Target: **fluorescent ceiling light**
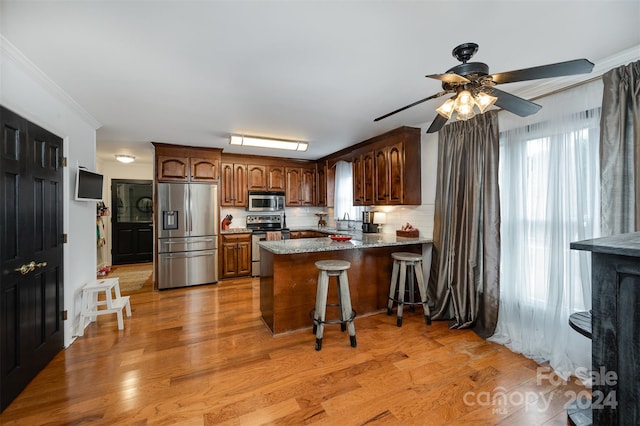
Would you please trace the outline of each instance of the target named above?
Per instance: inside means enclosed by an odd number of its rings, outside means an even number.
[[[269,148],[299,151],[306,151],[308,147],[308,142],[284,140],[236,135],[231,135],[230,144],[235,145],[249,146],[254,147]]]
[[[135,158],[134,156],[128,155],[115,155],[116,160],[125,164],[134,162]]]

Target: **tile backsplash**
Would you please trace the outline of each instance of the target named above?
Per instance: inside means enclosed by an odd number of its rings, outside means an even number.
[[[434,210],[434,204],[425,204],[418,206],[372,206],[367,210],[386,212],[386,224],[382,226],[382,233],[395,234],[395,231],[401,229],[402,225],[408,222],[419,229],[421,237],[431,238],[433,234]],[[317,227],[319,218],[315,213],[327,213],[327,227],[332,228],[336,227],[333,208],[309,207],[290,207],[285,210],[287,226],[292,228],[301,227]],[[231,228],[246,228],[246,216],[251,213],[242,208],[227,208],[225,207],[221,209],[221,219],[230,213],[233,217]],[[360,221],[357,227],[361,230]]]

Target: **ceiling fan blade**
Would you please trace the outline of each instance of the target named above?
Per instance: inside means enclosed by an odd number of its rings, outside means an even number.
[[[513,113],[519,116],[524,117],[534,114],[539,111],[542,107],[535,103],[503,91],[499,90],[494,87],[484,87],[482,91],[493,96],[497,97],[495,105],[503,109]]]
[[[433,133],[437,132],[445,125],[448,120],[448,119],[440,114],[437,114],[435,118],[427,131],[427,133]]]
[[[470,80],[464,77],[454,73],[447,73],[443,74],[437,74],[427,75],[424,77],[436,79],[448,83],[456,83],[463,84],[470,83]]]
[[[450,92],[448,91],[442,91],[433,95],[410,104],[398,109],[386,114],[374,119],[374,122],[376,122],[383,119],[412,107],[429,100],[445,95],[446,94]]]
[[[499,84],[547,78],[564,76],[587,73],[592,71],[594,64],[586,59],[577,59],[574,60],[558,63],[512,71],[494,74],[491,77],[496,84]]]

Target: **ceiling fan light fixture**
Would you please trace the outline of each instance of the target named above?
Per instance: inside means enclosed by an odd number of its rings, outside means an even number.
[[[231,145],[278,149],[298,151],[306,151],[308,148],[308,142],[276,139],[238,135],[231,135],[230,142]]]
[[[450,98],[443,104],[438,108],[437,107],[436,112],[445,117],[450,120],[452,114],[454,110],[455,104],[454,98]]]
[[[122,163],[127,164],[131,163],[135,161],[135,156],[120,154],[116,155],[115,156],[116,160]]]
[[[459,92],[455,102],[455,108],[458,113],[464,113],[468,112],[468,110],[473,108],[474,103],[474,99],[471,93],[467,90],[463,90]]]
[[[484,92],[479,92],[475,97],[475,101],[481,113],[484,113],[484,111],[494,105],[497,100],[497,97],[492,96]]]
[[[464,121],[468,120],[474,117],[475,117],[476,114],[472,107],[468,111],[462,112],[458,111],[457,115],[456,116],[457,120]]]

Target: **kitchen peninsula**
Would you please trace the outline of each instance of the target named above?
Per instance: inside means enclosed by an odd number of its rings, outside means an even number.
[[[422,253],[425,282],[428,282],[431,259],[432,240],[428,238],[404,238],[389,234],[364,234],[356,233],[350,241],[334,241],[327,237],[260,242],[261,269],[260,288],[260,305],[263,319],[272,332],[276,334],[313,326],[309,314],[315,303],[318,271],[314,263],[319,260],[338,259],[351,262],[351,267],[348,271],[349,282],[352,304],[358,315],[380,312],[386,309],[393,260],[390,254],[400,251],[418,253]]]

